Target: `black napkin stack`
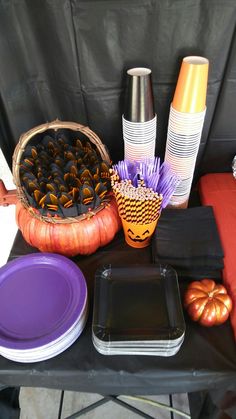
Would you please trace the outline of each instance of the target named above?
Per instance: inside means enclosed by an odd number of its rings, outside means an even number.
[[[166,263],[174,267],[179,276],[200,278],[203,276],[210,277],[214,279],[221,279],[221,271],[224,267],[223,260],[224,256],[216,224],[212,207],[208,206],[203,206],[184,209],[167,209],[163,210],[152,240],[152,255],[154,263]]]

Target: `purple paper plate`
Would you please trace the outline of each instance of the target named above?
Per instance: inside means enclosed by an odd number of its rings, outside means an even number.
[[[0,346],[7,348],[18,349],[23,350],[36,348],[48,344],[57,339],[65,333],[83,313],[87,299],[87,288],[85,279],[83,274],[76,264],[64,256],[48,253],[35,253],[29,255],[20,257],[0,268]]]

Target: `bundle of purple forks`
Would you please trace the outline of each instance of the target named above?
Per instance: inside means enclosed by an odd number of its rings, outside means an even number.
[[[154,158],[145,159],[140,162],[132,162],[128,160],[120,161],[112,166],[113,170],[118,174],[120,180],[130,180],[133,186],[138,187],[141,179],[143,185],[162,195],[163,197],[162,204],[162,208],[164,208],[168,205],[169,201],[175,190],[180,180],[178,176],[173,172],[169,164],[165,162],[161,163],[159,156]]]

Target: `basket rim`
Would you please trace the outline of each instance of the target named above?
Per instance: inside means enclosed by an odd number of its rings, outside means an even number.
[[[42,215],[37,209],[33,207],[26,204],[24,200],[20,199],[19,201],[22,205],[31,215],[32,216],[42,222],[52,224],[67,224],[76,223],[93,218],[95,216],[101,211],[107,207],[111,203],[113,194],[109,193],[101,204],[96,208],[86,213],[80,215],[76,217],[67,217],[63,218],[59,217],[50,217]]]
[[[79,216],[62,218],[58,217],[50,217],[42,215],[34,208],[30,206],[20,182],[20,166],[21,158],[29,141],[36,135],[44,132],[48,130],[54,130],[55,132],[60,129],[69,129],[73,131],[80,132],[86,136],[97,148],[102,159],[110,165],[111,161],[109,154],[107,150],[97,134],[88,127],[78,123],[69,121],[62,121],[58,119],[51,122],[47,122],[34,127],[21,135],[13,153],[12,164],[13,181],[16,186],[17,194],[19,200],[24,207],[29,210],[30,214],[36,218],[49,223],[65,223],[78,222],[92,217],[107,206],[111,199],[111,195],[109,193],[106,198],[97,208]]]

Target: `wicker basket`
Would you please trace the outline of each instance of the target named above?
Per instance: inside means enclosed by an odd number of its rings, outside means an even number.
[[[55,121],[37,126],[22,135],[15,149],[13,156],[13,179],[17,189],[18,201],[16,208],[16,219],[18,226],[27,242],[41,251],[55,252],[69,256],[73,256],[77,254],[91,254],[99,247],[105,245],[111,241],[120,227],[120,221],[115,200],[112,194],[108,194],[105,200],[95,209],[79,216],[75,217],[65,218],[45,216],[39,213],[35,208],[31,207],[26,196],[20,180],[20,169],[21,159],[27,145],[39,134],[43,134],[50,130],[70,130],[82,133],[92,144],[96,149],[102,160],[110,164],[110,157],[105,147],[97,135],[89,128],[78,123],[56,120]],[[106,235],[103,230],[106,229]],[[105,225],[107,221],[109,225]],[[71,229],[71,232],[67,232]]]

